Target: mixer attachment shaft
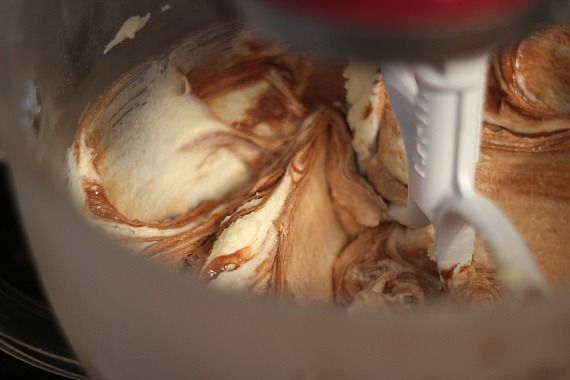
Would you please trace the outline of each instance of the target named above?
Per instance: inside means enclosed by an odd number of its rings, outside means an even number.
[[[451,59],[436,63],[398,64],[384,64],[382,69],[388,94],[403,137],[408,165],[408,201],[407,214],[402,222],[411,227],[420,227],[433,223],[436,231],[436,243],[434,253],[440,275],[451,274],[470,264],[473,256],[475,233],[484,241],[494,260],[504,288],[515,296],[523,296],[533,291],[544,289],[544,281],[533,260],[529,250],[516,230],[499,209],[486,198],[476,193],[474,189],[476,165],[478,159],[485,77],[488,59],[487,54],[463,59]]]

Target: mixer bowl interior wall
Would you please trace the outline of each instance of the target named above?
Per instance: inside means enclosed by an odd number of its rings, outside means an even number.
[[[56,173],[63,171],[65,152],[70,143],[81,114],[90,103],[94,102],[112,82],[128,70],[152,57],[159,56],[187,35],[217,23],[230,21],[236,17],[224,2],[186,1],[169,1],[170,9],[162,12],[163,2],[148,0],[132,2],[127,5],[109,1],[70,1],[63,0],[49,4],[33,1],[15,1],[18,17],[14,27],[6,35],[10,65],[6,74],[6,83],[10,84],[7,90],[9,99],[24,99],[18,106],[23,113],[30,130],[23,132],[28,134],[28,141],[38,153],[40,159],[50,161],[48,167],[56,167]],[[134,15],[145,16],[148,12],[152,15],[144,29],[139,31],[134,39],[125,41],[110,52],[104,54],[105,46],[112,40],[124,21]]]

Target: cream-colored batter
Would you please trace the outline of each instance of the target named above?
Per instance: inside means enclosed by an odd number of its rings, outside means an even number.
[[[114,98],[105,94],[81,124],[69,154],[70,186],[89,219],[105,231],[144,256],[157,258],[171,265],[192,270],[218,289],[275,295],[300,302],[338,303],[354,311],[373,309],[391,310],[414,309],[445,294],[467,303],[495,303],[501,296],[492,265],[483,247],[478,242],[472,264],[458,273],[440,276],[428,253],[434,241],[431,227],[412,231],[393,220],[394,209],[404,209],[407,195],[407,169],[402,141],[377,67],[358,63],[329,65],[242,33],[237,39],[226,42],[217,54],[191,60],[174,51],[167,63],[154,63],[147,71],[153,78],[143,105],[114,124],[98,115]],[[544,274],[553,283],[564,283],[570,274],[570,199],[565,190],[570,184],[570,121],[566,103],[558,97],[570,94],[567,86],[556,83],[552,94],[536,81],[567,80],[561,68],[570,65],[568,28],[545,28],[515,47],[506,48],[498,54],[490,74],[481,155],[477,177],[479,189],[499,205],[526,237]],[[550,62],[554,53],[563,61],[547,67],[525,61],[539,57]]]

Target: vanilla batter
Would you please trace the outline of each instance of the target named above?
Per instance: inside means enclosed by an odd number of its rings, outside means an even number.
[[[344,63],[330,65],[263,41],[243,31],[238,37],[218,42],[216,53],[187,55],[182,46],[167,59],[150,65],[145,71],[151,85],[140,88],[126,77],[101,98],[81,124],[68,156],[70,185],[79,204],[91,221],[133,250],[200,275],[214,287],[228,291],[275,295],[299,302],[337,303],[352,311],[415,309],[445,294],[466,303],[493,304],[500,298],[500,288],[484,247],[477,243],[473,263],[458,273],[440,276],[428,253],[434,241],[431,227],[415,230],[404,227],[393,220],[394,210],[406,210],[407,172],[403,144],[383,86],[382,75],[376,66],[352,63],[344,70]],[[526,62],[533,51],[535,61],[542,51],[545,61],[555,53],[562,57],[543,80],[557,81],[570,61],[568,28],[543,29],[527,40],[498,54],[489,79],[481,157],[477,175],[478,189],[498,204],[525,236],[543,272],[552,283],[564,283],[570,272],[570,201],[565,190],[570,184],[570,157],[568,105],[554,93],[541,94],[549,83],[535,84],[541,67]],[[112,104],[114,92],[128,84],[142,95],[133,111],[112,122],[101,115],[101,109],[116,107],[118,113],[125,109]],[[558,83],[554,87],[560,96],[570,94],[568,88]],[[506,73],[515,71],[514,82]]]

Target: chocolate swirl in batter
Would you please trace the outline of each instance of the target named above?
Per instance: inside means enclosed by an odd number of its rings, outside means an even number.
[[[342,65],[329,64],[263,41],[249,33],[241,33],[234,39],[221,39],[210,53],[187,55],[188,46],[179,48],[166,60],[148,66],[143,76],[126,76],[98,101],[82,121],[69,155],[70,186],[89,218],[107,233],[143,255],[194,271],[216,288],[276,295],[300,302],[336,303],[356,312],[364,309],[399,310],[415,309],[444,294],[469,303],[495,303],[501,295],[486,251],[478,243],[472,265],[441,279],[429,254],[434,241],[432,228],[413,230],[398,224],[393,217],[406,208],[407,170],[403,144],[378,70],[347,70],[348,77],[359,75],[360,91],[349,90],[350,113],[347,120]],[[564,251],[570,244],[570,199],[566,191],[570,183],[570,81],[569,30],[562,27],[542,29],[527,39],[498,52],[489,75],[481,155],[477,175],[477,188],[500,205],[526,238],[544,272],[552,282],[563,282],[570,271],[570,257]],[[138,96],[116,106],[125,87]]]

